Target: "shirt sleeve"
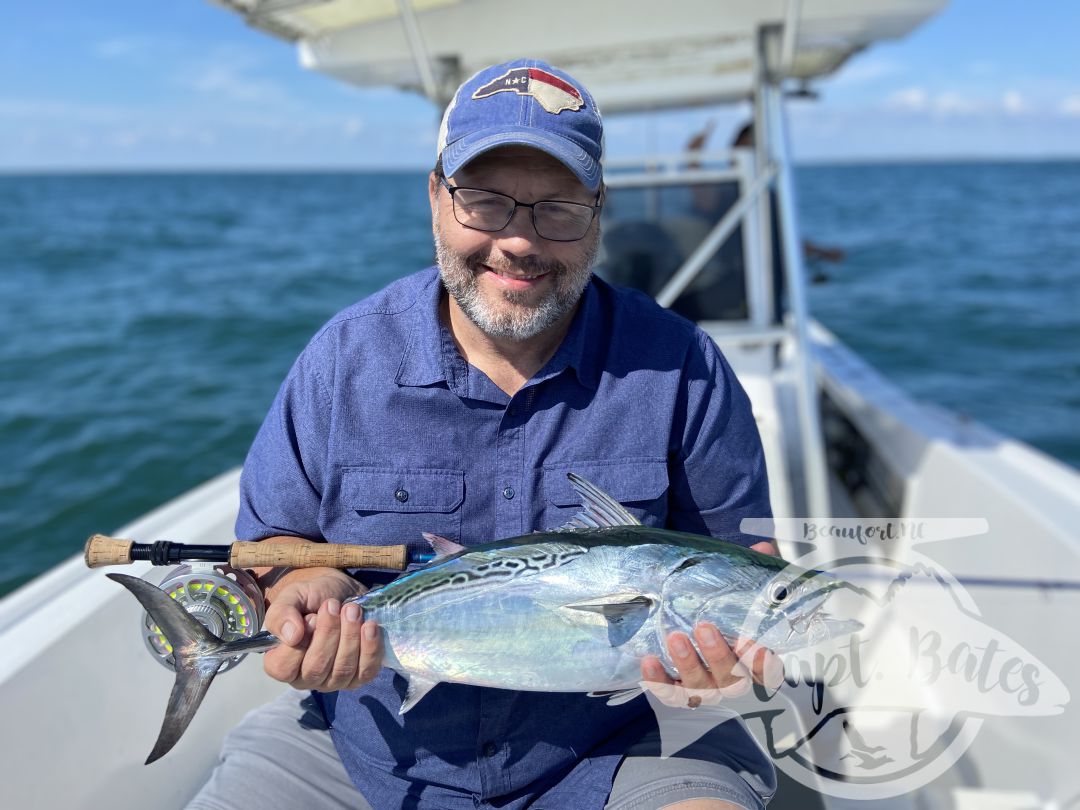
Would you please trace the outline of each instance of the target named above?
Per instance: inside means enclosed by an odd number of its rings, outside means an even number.
[[[292,535],[314,540],[323,540],[319,520],[327,452],[332,398],[326,385],[327,371],[320,367],[320,342],[317,337],[298,358],[282,385],[246,457],[240,481],[240,505],[234,533],[238,539],[256,540],[275,535]]]
[[[742,533],[739,525],[744,518],[768,518],[772,516],[764,453],[749,399],[734,373],[711,338],[699,330],[686,362],[677,419],[672,432],[670,478],[669,524],[672,529],[714,536],[748,546],[769,538]]]

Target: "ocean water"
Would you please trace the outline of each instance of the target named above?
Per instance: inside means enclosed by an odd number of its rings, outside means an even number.
[[[89,533],[111,530],[241,461],[291,361],[330,315],[393,279],[431,263],[430,224],[424,174],[282,174],[0,176],[0,448],[0,595],[80,550]],[[966,413],[1076,466],[1080,461],[1080,163],[805,167],[797,173],[804,236],[847,251],[843,264],[816,266],[829,280],[811,287],[812,311],[839,336],[913,395]]]

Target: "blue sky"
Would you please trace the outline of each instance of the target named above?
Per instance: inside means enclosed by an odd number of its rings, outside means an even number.
[[[0,170],[129,168],[272,167],[429,167],[432,163],[439,111],[420,97],[387,90],[359,90],[299,68],[294,47],[247,28],[238,16],[202,0],[98,0],[47,0],[13,6],[0,40]],[[802,161],[966,157],[1080,157],[1080,60],[1075,55],[1080,35],[1080,4],[1069,0],[1020,3],[1001,0],[954,0],[942,13],[902,41],[885,43],[855,58],[822,87],[821,100],[790,105],[795,156]],[[728,108],[646,116],[624,116],[607,120],[609,155],[635,154],[647,149],[676,150],[707,120],[716,121],[719,142],[747,115],[744,109]]]

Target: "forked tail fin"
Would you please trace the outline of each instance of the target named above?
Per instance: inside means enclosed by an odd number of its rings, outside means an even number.
[[[173,648],[176,677],[158,739],[145,764],[150,764],[171,750],[190,724],[221,664],[226,659],[246,652],[262,652],[276,645],[279,641],[272,635],[263,631],[251,637],[225,643],[201,624],[171,597],[153,585],[135,576],[111,573],[107,577],[125,586],[139,601]]]

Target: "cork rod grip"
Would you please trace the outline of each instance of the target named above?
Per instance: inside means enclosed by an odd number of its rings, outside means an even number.
[[[407,545],[368,546],[322,543],[267,543],[239,541],[231,545],[230,565],[237,568],[272,567],[377,568],[403,570],[407,567]]]
[[[88,539],[84,549],[84,559],[88,568],[93,568],[111,565],[124,565],[132,563],[131,550],[134,541],[116,538],[100,534],[94,534]]]

